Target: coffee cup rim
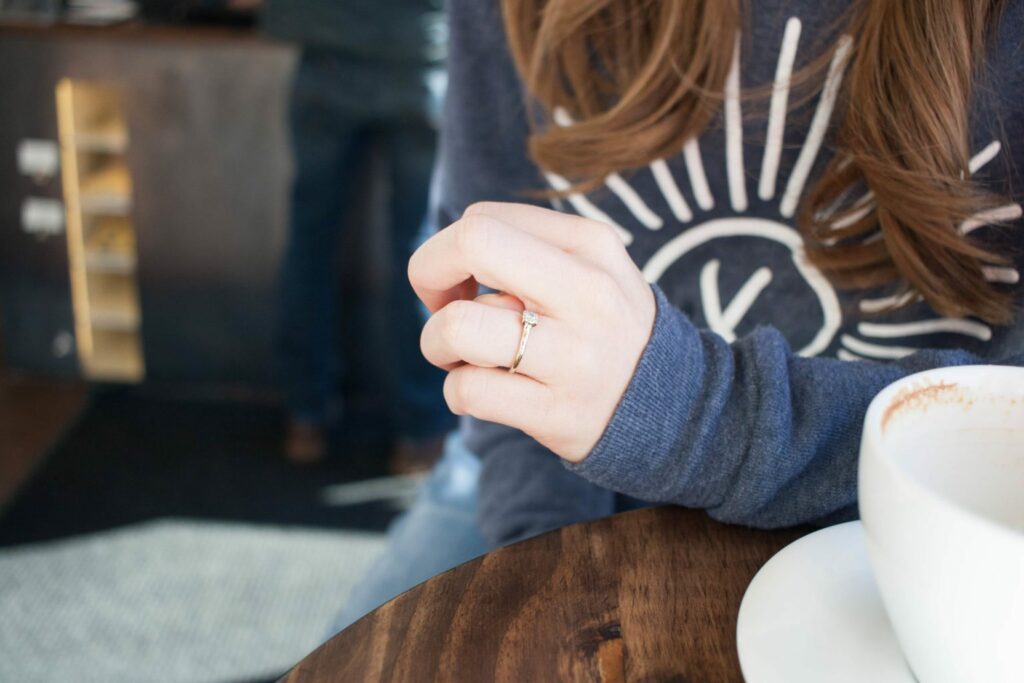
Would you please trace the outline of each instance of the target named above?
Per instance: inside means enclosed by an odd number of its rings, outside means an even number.
[[[918,496],[962,519],[1018,543],[1024,542],[1024,530],[993,519],[964,506],[956,504],[912,476],[890,458],[884,457],[879,446],[883,443],[890,410],[897,407],[896,397],[899,392],[916,386],[916,393],[936,388],[953,388],[970,377],[972,386],[978,386],[979,375],[1016,374],[1020,376],[1024,388],[1024,368],[989,364],[946,367],[927,370],[904,377],[888,385],[874,397],[865,415],[864,428],[860,458],[870,457],[890,475],[911,489]],[[869,450],[864,448],[865,441],[875,446]],[[1021,394],[1024,398],[1024,389]]]

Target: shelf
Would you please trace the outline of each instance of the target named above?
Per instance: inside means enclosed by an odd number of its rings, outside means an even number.
[[[122,162],[114,160],[83,174],[80,180],[80,201],[82,213],[90,214],[127,215],[131,207],[131,180],[127,169]]]
[[[94,335],[95,350],[83,363],[84,374],[90,379],[108,381],[133,382],[141,380],[144,375],[144,366],[139,336],[134,333],[105,330],[95,330]]]
[[[62,79],[56,89],[58,127],[60,140],[70,274],[77,344],[81,371],[87,378],[104,381],[137,382],[145,375],[140,331],[141,317],[136,275],[137,263],[134,229],[130,219],[132,182],[124,157],[128,144],[128,135],[117,89],[108,84]]]
[[[91,272],[116,273],[127,274],[134,272],[137,264],[135,253],[122,253],[110,251],[87,251],[85,258],[87,270]]]
[[[87,272],[87,289],[89,304],[89,319],[94,328],[125,330],[135,330],[139,327],[140,313],[134,279],[129,275]]]
[[[93,218],[87,222],[85,244],[85,268],[91,272],[118,273],[126,274],[134,272],[137,264],[134,233],[130,222],[125,217],[102,216]]]
[[[103,83],[76,80],[70,81],[73,91],[73,108],[71,113],[75,136],[101,131],[108,131],[114,128],[124,128],[120,94],[116,87]]]
[[[81,152],[93,152],[111,154],[121,154],[127,149],[128,137],[127,130],[123,121],[115,117],[111,117],[106,120],[100,121],[85,129],[76,131],[75,138],[76,148]]]

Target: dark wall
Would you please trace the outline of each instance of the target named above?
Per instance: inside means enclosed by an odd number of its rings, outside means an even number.
[[[294,48],[235,31],[34,29],[0,29],[0,310],[6,363],[12,368],[50,375],[77,375],[73,336],[65,235],[40,239],[20,230],[20,205],[27,195],[61,197],[60,176],[42,186],[16,173],[15,148],[24,137],[57,140],[54,88],[61,77],[108,81],[121,87],[129,128],[128,162],[133,179],[133,219],[137,235],[143,343],[148,383],[208,387],[239,385],[274,394],[276,361],[274,357],[275,281],[284,243],[292,168],[285,121],[287,87],[298,56]],[[371,152],[360,174],[340,255],[342,292],[340,345],[347,360],[346,390],[387,406],[394,377],[388,360],[391,341],[386,296],[391,265],[388,261],[386,155]]]
[[[121,87],[129,126],[128,160],[134,182],[133,217],[137,233],[143,341],[148,381],[266,384],[271,380],[275,276],[284,236],[290,166],[284,120],[286,87],[296,59],[293,49],[240,34],[195,35],[162,31],[131,37],[111,38],[89,32],[0,34],[0,279],[8,362],[13,366],[54,373],[75,372],[74,354],[56,359],[52,348],[55,335],[72,330],[63,236],[41,241],[20,231],[19,211],[22,198],[30,193],[60,196],[59,180],[42,189],[17,175],[14,162],[16,142],[25,137],[57,139],[53,90],[60,77],[108,81]]]
[[[125,98],[130,131],[129,165],[135,178],[135,219],[137,224],[144,345],[152,378],[248,381],[265,379],[272,364],[273,284],[283,239],[289,170],[283,115],[287,78],[292,66],[291,54],[281,49],[245,46],[213,46],[187,49],[163,46],[145,51],[145,57],[125,73]]]
[[[0,36],[0,310],[3,314],[5,361],[26,371],[68,376],[78,373],[74,350],[65,343],[74,332],[67,269],[66,243],[63,235],[41,238],[22,232],[20,214],[24,197],[61,198],[61,187],[59,175],[41,184],[18,173],[16,159],[17,142],[25,138],[57,140],[57,128],[54,101],[54,80],[46,76],[55,73],[56,54],[51,50],[33,50],[7,36]]]

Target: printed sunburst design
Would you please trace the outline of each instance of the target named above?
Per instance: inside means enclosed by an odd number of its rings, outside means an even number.
[[[680,233],[663,244],[641,268],[648,281],[657,283],[665,272],[684,255],[712,240],[731,237],[751,237],[774,241],[790,249],[793,265],[817,297],[823,321],[817,333],[796,353],[810,357],[828,350],[844,323],[838,296],[826,277],[806,259],[801,236],[791,223],[828,129],[851,49],[850,36],[840,36],[805,139],[779,197],[778,176],[786,126],[790,83],[801,31],[801,21],[794,16],[786,22],[771,94],[763,158],[756,190],[761,202],[777,202],[777,217],[750,216],[743,153],[743,130],[740,96],[740,40],[738,35],[724,97],[725,156],[728,197],[733,216],[709,218],[706,214],[717,205],[704,169],[699,140],[690,139],[681,152],[695,208],[689,205],[665,159],[656,160],[647,167],[672,217],[658,215],[621,174],[611,173],[603,182],[641,230],[659,231],[672,219],[684,226]],[[929,318],[908,322],[858,322],[855,334],[841,333],[836,356],[842,360],[895,359],[919,350],[910,344],[894,345],[891,341],[937,334],[964,335],[984,342],[992,339],[992,327],[969,318]],[[769,265],[757,268],[723,308],[719,288],[720,260],[711,258],[700,271],[699,287],[704,316],[709,328],[732,342],[738,325],[774,277]],[[587,195],[575,193],[565,197],[577,214],[612,225],[627,246],[633,243],[636,234],[619,223]],[[1022,214],[1021,204],[1008,204],[974,215],[959,227],[963,235],[983,227],[1018,220]],[[969,172],[976,173],[1001,153],[1001,143],[994,140],[970,159]],[[989,266],[983,270],[989,282],[1018,284],[1021,274],[1013,267]],[[852,204],[860,210],[833,225],[836,229],[849,225],[874,209],[870,191]],[[860,312],[873,315],[892,307],[894,297],[860,300]],[[544,174],[553,190],[564,191],[572,186],[566,178],[553,173]],[[556,125],[571,126],[574,122],[564,109],[554,112]]]

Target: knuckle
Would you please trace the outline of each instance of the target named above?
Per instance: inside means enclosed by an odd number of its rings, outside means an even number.
[[[611,274],[603,270],[596,270],[592,272],[591,283],[592,291],[596,294],[595,301],[601,304],[605,304],[618,295],[619,289],[619,285],[617,279]]]
[[[469,408],[472,404],[471,397],[470,381],[467,373],[463,371],[454,373],[453,392],[455,399],[463,413],[469,412]]]
[[[458,415],[463,414],[461,403],[459,401],[459,396],[457,388],[458,377],[458,373],[451,371],[446,377],[443,386],[443,394],[445,401],[452,412]]]
[[[473,368],[463,367],[450,373],[445,385],[446,398],[450,396],[449,405],[455,404],[461,414],[472,414],[480,396],[484,395],[486,391],[486,377],[484,373],[476,372]]]
[[[420,274],[422,269],[421,264],[422,258],[420,250],[418,250],[412,254],[406,265],[406,275],[407,279],[412,286],[415,287],[420,283],[422,279]]]
[[[624,250],[624,245],[621,237],[612,226],[602,222],[597,222],[598,227],[597,231],[598,237],[603,248],[612,251],[620,251]]]
[[[445,307],[441,323],[441,335],[444,341],[451,347],[457,347],[465,337],[468,322],[475,312],[471,302],[463,300],[458,300],[450,303]]]
[[[461,253],[471,259],[486,252],[487,245],[490,240],[493,226],[490,220],[482,215],[477,214],[464,217],[459,223],[456,232],[456,243]]]
[[[421,352],[428,361],[433,362],[431,355],[432,348],[431,339],[433,326],[428,319],[428,323],[424,325],[420,332],[419,345]]]
[[[463,213],[463,217],[483,215],[492,212],[495,206],[495,202],[483,201],[479,201],[471,204],[467,207]]]

